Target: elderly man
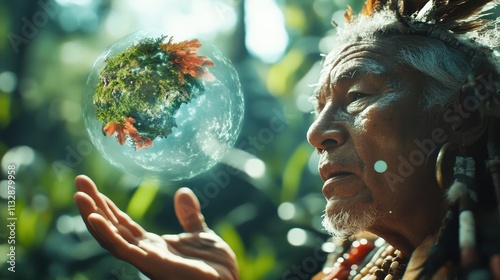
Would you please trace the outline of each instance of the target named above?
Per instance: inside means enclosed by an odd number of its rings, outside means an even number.
[[[345,13],[346,25],[338,29],[335,47],[326,58],[316,94],[316,118],[308,133],[308,140],[320,154],[319,171],[324,182],[323,193],[327,201],[324,225],[334,236],[348,238],[361,231],[368,231],[380,237],[374,244],[366,240],[350,242],[338,254],[345,256],[322,272],[314,279],[411,279],[422,278],[447,279],[500,279],[500,229],[498,208],[500,195],[500,95],[498,65],[498,31],[479,21],[477,14],[487,9],[489,0],[458,0],[452,1],[402,0],[384,1],[368,0],[361,14],[355,17],[349,8]],[[179,189],[174,198],[177,217],[186,232],[178,235],[157,235],[145,231],[99,192],[91,180],[83,175],[76,178],[78,191],[75,200],[90,231],[102,246],[119,258],[131,263],[152,279],[239,279],[235,255],[225,242],[206,226],[195,195],[188,189]]]

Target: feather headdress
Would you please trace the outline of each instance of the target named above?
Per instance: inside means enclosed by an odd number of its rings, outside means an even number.
[[[477,17],[493,7],[487,4],[497,2],[493,0],[367,0],[364,5],[361,14],[367,16],[371,16],[372,14],[385,8],[396,11],[400,16],[410,22],[415,21],[430,23],[456,33],[463,33],[471,31],[481,26],[481,22]],[[346,19],[348,22],[353,18],[347,12]]]
[[[364,5],[360,13],[360,17],[372,17],[383,11],[390,11],[396,14],[398,22],[404,25],[397,28],[400,33],[423,35],[439,39],[471,55],[473,52],[461,35],[467,34],[489,26],[493,26],[493,24],[488,25],[483,18],[491,8],[498,4],[498,0],[367,0]],[[349,6],[344,14],[345,23],[353,23],[357,17],[353,13],[352,9]],[[494,34],[496,42],[491,42],[488,47],[491,48],[498,48],[498,34]]]

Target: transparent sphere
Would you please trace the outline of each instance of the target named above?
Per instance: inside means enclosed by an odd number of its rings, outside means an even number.
[[[190,178],[208,170],[221,160],[234,143],[239,133],[243,116],[244,106],[243,96],[237,72],[229,60],[214,46],[194,40],[176,41],[176,37],[169,34],[159,35],[150,31],[134,33],[120,40],[103,52],[97,59],[88,78],[83,100],[84,106],[83,114],[86,128],[93,143],[107,160],[127,173],[139,178],[152,175],[165,180],[173,181]]]

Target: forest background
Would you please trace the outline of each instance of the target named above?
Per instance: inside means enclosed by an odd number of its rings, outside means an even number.
[[[0,5],[0,157],[1,161],[0,202],[0,279],[75,279],[142,279],[135,268],[114,258],[99,246],[86,229],[73,202],[74,187],[73,180],[77,174],[86,174],[93,178],[102,191],[146,229],[159,234],[181,232],[171,204],[174,191],[181,186],[190,186],[200,198],[208,225],[227,241],[237,254],[242,280],[279,279],[308,279],[321,269],[326,257],[324,243],[328,237],[320,225],[325,202],[321,190],[322,183],[317,173],[317,155],[306,139],[305,134],[313,118],[310,97],[318,79],[322,57],[332,46],[333,20],[342,25],[344,10],[349,3],[355,11],[361,10],[361,0],[119,0],[1,0]],[[210,42],[219,48],[234,64],[239,74],[245,99],[245,113],[241,132],[235,146],[256,156],[259,160],[237,174],[229,173],[227,165],[219,164],[207,172],[188,180],[172,183],[161,183],[133,178],[107,162],[90,142],[83,123],[81,101],[91,67],[100,53],[115,41],[135,31],[160,28],[166,34],[197,38]],[[11,250],[9,220],[15,216],[15,273],[10,271]],[[15,183],[15,208],[8,209],[9,194],[8,187]],[[15,165],[15,177],[7,177]]]

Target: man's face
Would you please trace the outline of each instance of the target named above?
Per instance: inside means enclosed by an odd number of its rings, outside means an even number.
[[[317,95],[317,117],[309,129],[308,140],[320,153],[319,170],[324,183],[322,191],[328,202],[325,215],[324,225],[336,235],[352,234],[359,230],[396,227],[411,213],[431,204],[440,204],[439,191],[434,176],[435,148],[443,145],[431,139],[437,133],[435,121],[430,119],[429,112],[420,111],[423,95],[422,74],[403,65],[396,60],[397,49],[391,41],[387,39],[376,43],[356,43],[343,48],[338,55],[328,61],[323,70]],[[438,141],[440,142],[447,136],[442,134]],[[428,140],[435,142],[433,146]]]

